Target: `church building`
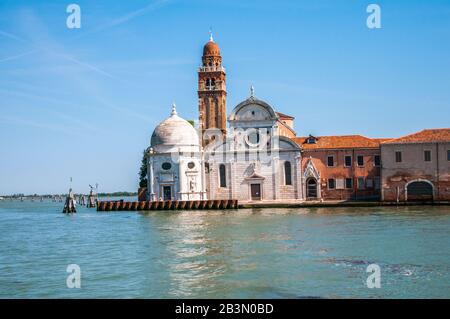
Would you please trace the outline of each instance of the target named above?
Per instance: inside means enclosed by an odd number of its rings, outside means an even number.
[[[148,185],[145,192],[140,192],[140,200],[158,201],[165,200],[219,200],[236,199],[240,202],[255,201],[278,202],[296,202],[308,200],[365,200],[425,198],[422,193],[426,192],[427,198],[443,200],[449,198],[448,183],[450,156],[449,137],[441,138],[442,149],[433,156],[430,142],[424,152],[428,158],[440,158],[438,177],[429,178],[425,173],[416,174],[419,168],[406,170],[412,162],[391,164],[392,155],[386,157],[382,152],[400,154],[400,147],[407,149],[406,144],[390,139],[369,138],[359,135],[335,136],[317,136],[297,137],[294,127],[294,117],[278,112],[276,107],[256,97],[254,87],[250,89],[249,96],[233,108],[228,116],[226,106],[227,94],[225,69],[222,64],[220,48],[211,36],[208,42],[204,45],[201,65],[198,70],[198,113],[199,119],[197,128],[179,116],[174,104],[169,117],[162,121],[154,130],[148,151],[147,174]],[[421,175],[419,179],[401,177]],[[412,197],[418,191],[420,196]],[[424,164],[432,163],[431,159]]]
[[[146,200],[188,200],[211,199],[237,199],[241,201],[268,200],[272,201],[283,200],[302,200],[304,191],[301,175],[301,150],[293,139],[296,135],[293,126],[293,117],[275,111],[274,107],[255,97],[253,86],[248,98],[237,105],[227,118],[226,103],[226,74],[219,48],[211,36],[203,49],[202,64],[198,71],[199,126],[197,130],[187,121],[178,116],[175,105],[170,116],[159,124],[153,132],[148,155],[148,183]]]

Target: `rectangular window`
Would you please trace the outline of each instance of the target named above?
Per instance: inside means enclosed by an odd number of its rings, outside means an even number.
[[[335,189],[335,179],[328,179],[328,189]]]
[[[374,187],[377,191],[378,190],[381,188],[381,184],[380,177],[378,176],[374,178]]]
[[[395,162],[400,163],[402,162],[402,152],[398,151],[396,151],[395,154]]]
[[[345,162],[344,160],[345,164],[344,162],[345,167],[351,167],[352,165],[352,156],[348,155],[346,156],[345,157]]]
[[[381,159],[380,155],[375,155],[374,158],[374,165],[376,166],[380,166],[381,164]]]
[[[357,186],[359,190],[361,190],[365,188],[364,179],[363,177],[358,177],[357,182]]]
[[[364,166],[364,156],[360,155],[358,155],[357,158],[357,165],[360,166]]]
[[[327,159],[327,166],[329,167],[333,167],[334,165],[334,156],[328,156]]]
[[[345,181],[345,188],[350,189],[354,188],[353,187],[353,179],[351,178],[346,178]]]
[[[425,150],[424,153],[424,161],[429,162],[431,161],[431,151],[429,150]]]
[[[373,180],[368,178],[367,180],[366,178],[366,187],[370,189],[371,188],[373,188]]]
[[[447,160],[450,161],[450,150],[447,150]]]

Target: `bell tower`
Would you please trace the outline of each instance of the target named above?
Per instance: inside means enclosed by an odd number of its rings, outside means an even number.
[[[222,59],[218,45],[214,41],[210,32],[210,38],[203,48],[202,65],[199,69],[198,74],[199,120],[199,122],[202,144],[203,146],[208,145],[209,139],[204,137],[204,132],[209,129],[219,129],[223,138],[225,138],[226,134],[226,75],[225,70],[222,66]]]

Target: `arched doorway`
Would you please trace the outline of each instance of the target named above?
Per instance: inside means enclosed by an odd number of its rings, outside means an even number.
[[[318,197],[317,184],[317,180],[314,178],[309,178],[306,183],[307,184],[306,187],[307,198],[312,199],[316,198]]]
[[[419,180],[417,181],[413,181],[407,184],[406,188],[407,194],[407,200],[410,201],[429,201],[433,200],[433,185],[428,181],[423,180]]]

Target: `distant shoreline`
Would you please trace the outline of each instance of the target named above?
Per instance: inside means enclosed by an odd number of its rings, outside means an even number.
[[[62,194],[38,194],[26,195],[22,194],[4,195],[0,195],[0,198],[6,199],[15,198],[51,198],[57,196],[67,196],[67,192]],[[129,196],[136,196],[139,194],[136,192],[131,192],[121,191],[123,192],[102,193],[98,193],[98,197],[110,197]],[[87,196],[90,194],[86,193],[85,194],[79,193],[75,193],[75,195],[83,195]]]

